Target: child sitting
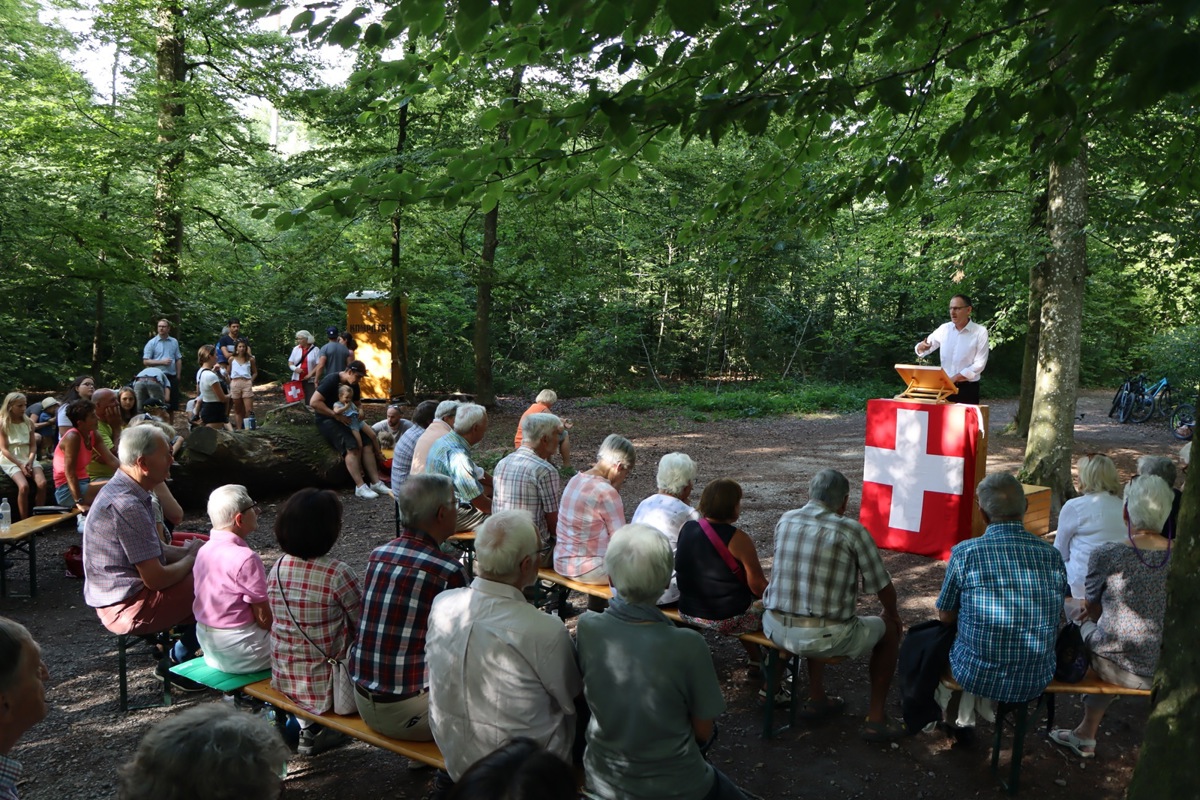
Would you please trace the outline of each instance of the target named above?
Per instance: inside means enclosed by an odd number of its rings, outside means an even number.
[[[378,456],[381,451],[380,444],[375,432],[371,426],[364,425],[353,399],[353,386],[344,384],[339,387],[338,394],[338,400],[333,406],[334,412],[343,414],[350,420],[349,426],[354,435],[359,448],[363,447],[363,437],[366,437]]]

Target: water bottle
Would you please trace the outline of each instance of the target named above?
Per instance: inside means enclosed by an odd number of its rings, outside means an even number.
[[[7,498],[4,498],[0,500],[0,533],[5,533],[9,532],[11,525],[11,508]]]

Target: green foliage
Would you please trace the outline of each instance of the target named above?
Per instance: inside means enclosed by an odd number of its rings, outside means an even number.
[[[868,399],[890,396],[895,393],[896,385],[878,381],[864,381],[855,383],[765,381],[746,384],[723,384],[708,387],[683,385],[667,390],[627,390],[610,393],[598,398],[594,402],[614,403],[635,411],[644,412],[664,408],[676,408],[718,419],[755,417],[775,415],[855,412],[863,410]]]
[[[1139,368],[1155,380],[1165,375],[1176,389],[1193,395],[1200,387],[1200,365],[1195,354],[1200,351],[1200,326],[1193,325],[1163,332],[1155,336],[1138,350]]]

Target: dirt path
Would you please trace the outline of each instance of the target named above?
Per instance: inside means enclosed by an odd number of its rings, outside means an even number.
[[[729,706],[712,759],[741,785],[767,799],[801,797],[901,800],[996,796],[996,785],[989,775],[987,735],[972,748],[953,748],[939,735],[919,735],[889,746],[864,745],[855,735],[866,704],[866,662],[848,662],[828,670],[829,690],[848,699],[848,714],[819,727],[800,727],[768,742],[761,739],[757,683],[748,676],[740,646],[726,638],[708,637]],[[115,637],[107,636],[81,597],[81,582],[63,577],[60,553],[80,537],[64,529],[40,538],[39,596],[34,600],[0,599],[0,613],[25,623],[42,645],[51,674],[49,718],[25,735],[13,755],[25,764],[25,780],[19,789],[24,800],[115,797],[114,775],[149,726],[174,710],[155,709],[122,715],[117,710]],[[850,513],[855,516],[862,473],[864,414],[708,422],[672,412],[632,413],[620,408],[565,401],[555,411],[574,420],[573,438],[577,464],[585,467],[604,435],[619,431],[638,446],[638,465],[622,492],[628,514],[653,490],[658,458],[674,449],[687,452],[700,464],[700,484],[719,476],[735,477],[745,489],[741,526],[753,536],[769,572],[773,525],[782,513],[805,502],[807,482],[814,472],[829,465],[846,473],[854,488]],[[1148,709],[1146,700],[1121,700],[1106,716],[1096,761],[1084,763],[1037,735],[1027,742],[1022,794],[1048,800],[1117,800],[1128,783]],[[295,758],[285,787],[289,797],[424,797],[431,773],[407,771],[403,760],[356,742],[316,758]],[[1179,447],[1164,426],[1120,426],[1106,417],[1111,394],[1095,392],[1080,397],[1075,454],[1100,451],[1112,454],[1123,474],[1132,472],[1138,454],[1176,455]],[[371,549],[392,537],[394,525],[390,503],[358,501],[346,492],[346,524],[334,554],[361,570]],[[889,552],[884,556],[900,595],[903,614],[909,625],[931,617],[945,563]],[[988,471],[1019,467],[1024,443],[999,433],[1015,411],[1013,401],[992,403]],[[505,401],[494,417],[484,449],[508,448],[523,402]],[[279,553],[271,533],[277,499],[266,498],[259,531],[249,539],[269,564]],[[139,654],[131,663],[131,690],[146,702],[154,691],[153,661]],[[1079,704],[1071,698],[1059,704],[1060,721],[1074,723]],[[205,518],[191,512],[184,529],[208,530]],[[190,695],[180,705],[217,701],[213,695]],[[11,577],[23,587],[23,565]]]

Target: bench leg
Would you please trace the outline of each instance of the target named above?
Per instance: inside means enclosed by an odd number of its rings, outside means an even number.
[[[37,592],[37,574],[36,551],[36,535],[31,535],[28,541],[28,553],[30,598],[35,597]]]
[[[171,706],[173,702],[171,691],[171,673],[167,670],[163,682],[162,697],[161,702],[130,708],[128,698],[128,680],[127,676],[128,660],[127,650],[130,638],[138,638],[133,634],[123,634],[117,636],[119,683],[119,708],[121,712],[151,708]],[[161,657],[169,659],[169,644],[167,653]]]
[[[773,728],[774,704],[774,697],[776,693],[776,680],[780,659],[780,652],[773,648],[768,648],[762,662],[764,673],[766,695],[763,716],[764,721],[763,734],[764,739],[772,739],[775,732]]]

